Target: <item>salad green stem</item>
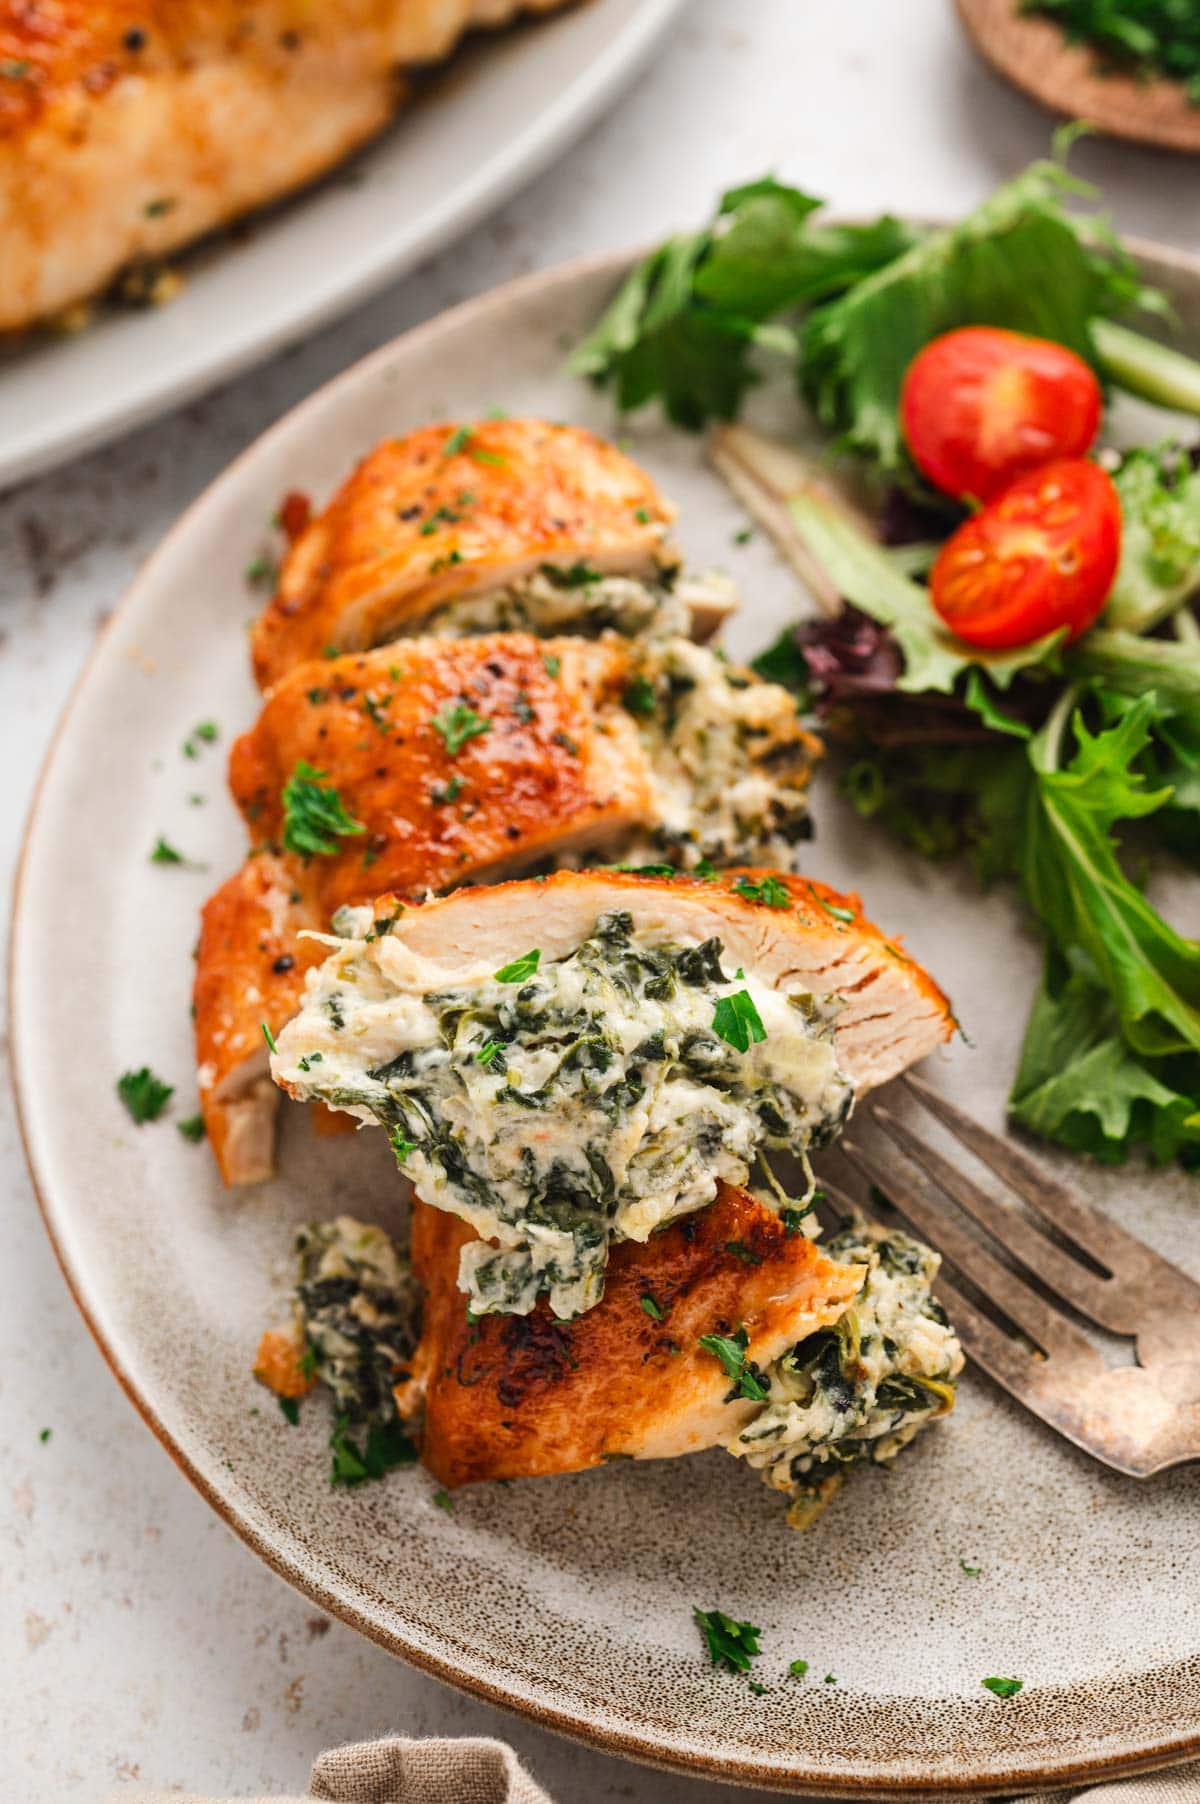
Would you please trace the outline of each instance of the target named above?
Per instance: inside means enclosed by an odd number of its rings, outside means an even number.
[[[1093,343],[1104,373],[1121,388],[1155,404],[1181,412],[1200,415],[1200,363],[1193,359],[1102,317],[1095,317],[1091,323]]]
[[[1042,772],[1050,772],[1058,768],[1061,760],[1062,742],[1066,727],[1079,696],[1079,685],[1073,682],[1065,688],[1048,717],[1040,734],[1031,744],[1029,754],[1034,768]]]
[[[1200,626],[1191,607],[1185,606],[1177,611],[1173,617],[1173,625],[1176,637],[1179,642],[1194,647],[1200,644]]]

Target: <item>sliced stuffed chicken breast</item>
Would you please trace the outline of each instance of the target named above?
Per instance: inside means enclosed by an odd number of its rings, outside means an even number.
[[[283,1088],[387,1127],[399,1164],[425,1201],[462,1218],[481,1238],[462,1249],[458,1278],[474,1313],[529,1313],[544,1293],[557,1317],[570,1320],[600,1300],[610,1248],[710,1205],[720,1184],[743,1186],[774,1152],[800,1156],[835,1136],[859,1089],[884,1081],[948,1036],[953,1018],[933,981],[861,916],[857,903],[804,880],[758,871],[715,881],[590,871],[475,889],[413,908],[384,904],[337,922],[348,934],[309,976],[301,1010],[280,1034],[270,1069]]]

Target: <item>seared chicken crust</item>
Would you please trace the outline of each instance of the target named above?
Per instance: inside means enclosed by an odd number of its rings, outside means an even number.
[[[722,1443],[761,1407],[741,1397],[729,1401],[730,1380],[714,1354],[697,1345],[701,1336],[746,1330],[746,1358],[764,1367],[805,1336],[836,1321],[863,1284],[863,1268],[834,1263],[804,1234],[788,1232],[777,1214],[743,1190],[724,1185],[710,1206],[657,1232],[646,1245],[624,1243],[610,1257],[604,1297],[570,1323],[557,1320],[542,1300],[531,1315],[467,1318],[455,1280],[461,1247],[474,1236],[457,1218],[417,1202],[412,1215],[412,1267],[423,1289],[422,1332],[410,1381],[397,1391],[397,1405],[405,1415],[423,1408],[422,1461],[445,1486],[582,1470],[618,1458],[666,1458]],[[663,1319],[654,1319],[642,1302],[651,1296]]]
[[[429,426],[377,445],[291,546],[282,565],[277,592],[253,629],[252,653],[256,679],[267,690],[298,662],[322,656],[329,647],[355,652],[420,629],[437,608],[459,598],[499,589],[548,565],[567,568],[581,561],[598,571],[654,575],[664,557],[663,534],[675,514],[650,477],[616,448],[583,428],[517,418]]]

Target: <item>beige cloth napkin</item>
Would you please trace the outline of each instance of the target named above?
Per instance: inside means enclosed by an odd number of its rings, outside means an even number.
[[[310,1777],[310,1791],[302,1798],[261,1798],[223,1801],[128,1787],[110,1795],[104,1804],[311,1804],[320,1799],[340,1804],[554,1804],[525,1771],[511,1748],[499,1740],[480,1738],[422,1740],[393,1738],[332,1749],[318,1757]],[[1200,1804],[1200,1761],[1157,1773],[1081,1791],[1062,1790],[1015,1802],[1021,1804],[1147,1804]],[[703,1804],[706,1787],[697,1783],[697,1804]]]

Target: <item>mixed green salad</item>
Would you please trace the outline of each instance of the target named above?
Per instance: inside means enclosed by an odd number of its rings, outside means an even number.
[[[1162,438],[1128,450],[1104,444],[1102,414],[1118,389],[1177,413],[1200,415],[1200,364],[1168,346],[1172,314],[1058,158],[1031,166],[955,227],[929,230],[886,216],[870,224],[824,224],[817,199],[770,177],[730,190],[705,229],[668,240],[635,268],[573,360],[575,370],[612,389],[623,410],[657,400],[674,423],[693,429],[736,416],[768,361],[790,362],[803,401],[829,437],[820,482],[797,486],[784,517],[841,607],[790,631],[758,661],[761,672],[789,682],[845,753],[843,788],[852,805],[929,859],[970,858],[981,884],[1015,881],[1046,942],[1045,966],[1009,1099],[1012,1120],[1037,1135],[1110,1162],[1141,1148],[1155,1160],[1200,1164],[1200,944],[1163,918],[1146,889],[1162,872],[1200,866],[1200,449],[1164,417]],[[866,504],[866,514],[839,503],[841,489]]]
[[[1070,42],[1089,44],[1096,53],[1101,73],[1124,72],[1146,81],[1161,77],[1183,82],[1189,103],[1200,106],[1200,10],[1193,0],[1020,0],[1021,10],[1050,17],[1060,26]]]

